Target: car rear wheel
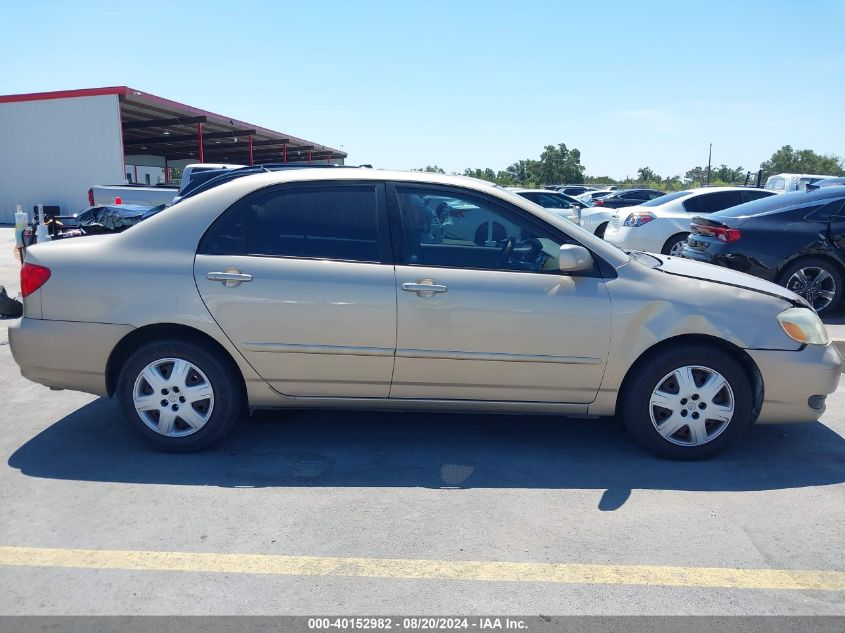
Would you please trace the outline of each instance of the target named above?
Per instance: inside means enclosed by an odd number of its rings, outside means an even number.
[[[604,237],[605,232],[608,225],[608,222],[604,222],[596,229],[595,234],[598,237],[603,239]]]
[[[746,431],[754,422],[751,383],[742,366],[723,352],[702,346],[691,345],[653,356],[635,370],[636,374],[631,377],[620,400],[621,408],[618,412],[630,434],[646,448],[661,457],[682,460],[699,459],[718,453]]]
[[[194,342],[172,340],[148,343],[140,348],[128,358],[119,376],[117,387],[117,395],[124,417],[134,431],[157,449],[170,452],[191,452],[207,447],[227,433],[241,416],[243,397],[240,388],[241,382],[232,367],[215,353]]]
[[[809,303],[818,314],[825,314],[834,309],[839,303],[842,297],[843,285],[842,274],[835,265],[823,259],[815,258],[807,258],[796,262],[787,267],[778,278],[778,283],[783,286],[801,296]]]
[[[689,233],[680,233],[682,234],[677,234],[669,238],[664,245],[661,251],[662,254],[667,255],[680,257],[682,255]]]

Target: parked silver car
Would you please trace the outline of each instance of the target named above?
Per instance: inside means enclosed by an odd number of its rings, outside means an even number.
[[[249,407],[361,407],[596,416],[619,415],[633,436],[657,454],[672,458],[699,458],[721,450],[753,424],[817,421],[839,380],[841,360],[815,313],[795,294],[754,277],[692,261],[621,250],[515,194],[469,179],[432,174],[363,170],[300,170],[245,176],[185,200],[122,233],[44,244],[28,249],[21,279],[26,315],[9,330],[10,346],[24,376],[45,385],[116,397],[130,426],[161,450],[198,450],[223,436]],[[473,208],[506,230],[479,244],[472,235],[430,240],[431,219],[420,199],[448,198],[450,209]]]

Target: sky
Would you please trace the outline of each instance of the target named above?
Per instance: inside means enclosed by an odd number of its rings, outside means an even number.
[[[503,169],[519,159],[538,158],[545,145],[562,143],[580,150],[587,175],[623,178],[647,165],[663,176],[682,174],[696,165],[706,166],[708,147],[712,142],[713,164],[754,169],[782,145],[845,157],[845,0],[662,2],[439,0],[348,1],[206,0],[199,2],[65,2],[0,0],[4,25],[0,58],[0,94],[123,85],[344,150],[349,163],[405,170],[435,164],[450,172],[472,167]]]

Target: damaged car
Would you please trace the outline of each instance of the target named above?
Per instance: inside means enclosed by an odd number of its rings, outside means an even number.
[[[8,329],[12,353],[25,377],[53,388],[78,390],[116,399],[130,428],[160,451],[195,451],[219,441],[250,409],[322,407],[555,415],[559,418],[617,416],[636,440],[662,458],[695,459],[713,455],[739,439],[753,425],[818,421],[840,379],[841,359],[817,315],[802,298],[787,289],[740,272],[669,256],[622,250],[516,194],[473,179],[429,173],[350,169],[302,169],[244,175],[180,201],[178,212],[158,213],[118,234],[30,247],[21,273],[24,316]],[[432,237],[433,217],[457,221],[448,235]]]

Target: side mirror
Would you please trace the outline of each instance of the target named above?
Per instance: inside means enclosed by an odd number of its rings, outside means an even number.
[[[593,259],[589,251],[581,245],[565,244],[560,247],[559,258],[559,268],[561,272],[568,273],[587,271],[593,269]]]

